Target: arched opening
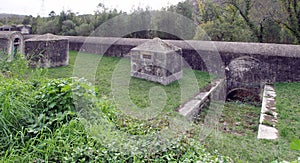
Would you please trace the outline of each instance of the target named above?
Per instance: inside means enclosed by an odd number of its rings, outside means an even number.
[[[13,56],[16,57],[17,53],[20,52],[20,38],[15,38],[13,44],[14,44],[13,49]]]
[[[239,101],[243,103],[247,103],[255,105],[260,105],[261,103],[261,98],[257,91],[243,88],[237,88],[228,92],[226,99],[226,101],[230,101],[228,102],[235,101]]]

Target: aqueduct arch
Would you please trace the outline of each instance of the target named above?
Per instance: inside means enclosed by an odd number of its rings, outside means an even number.
[[[232,60],[226,67],[227,89],[227,99],[230,98],[234,98],[232,97],[240,95],[240,98],[247,98],[247,94],[251,99],[259,100],[258,98],[260,93],[261,85],[264,79],[263,79],[262,75],[264,72],[264,64],[259,59],[252,57],[247,56],[243,56]],[[242,101],[244,100],[242,99],[238,99]]]

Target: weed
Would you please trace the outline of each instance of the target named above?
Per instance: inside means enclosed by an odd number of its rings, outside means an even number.
[[[42,70],[37,69],[31,73],[21,76],[15,75],[16,71],[12,70],[11,77],[0,76],[0,148],[1,146],[0,159],[1,162],[184,162],[202,161],[217,162],[231,162],[230,158],[219,155],[217,152],[209,153],[197,141],[183,137],[179,137],[167,146],[162,151],[154,148],[145,142],[141,142],[143,147],[141,153],[134,153],[136,145],[128,152],[111,148],[93,136],[87,130],[86,122],[94,124],[91,128],[99,132],[96,123],[104,122],[121,131],[129,133],[133,135],[143,135],[150,134],[166,125],[167,119],[156,119],[151,122],[136,120],[121,114],[113,103],[105,98],[97,98],[96,94],[89,83],[82,79],[67,78],[53,79],[47,79],[41,74]],[[126,142],[121,139],[115,140],[124,145]],[[104,128],[103,132],[110,133],[108,128]],[[24,70],[30,72],[33,70],[25,67]]]
[[[262,124],[267,126],[274,127],[274,124],[271,122],[265,119],[262,123]]]

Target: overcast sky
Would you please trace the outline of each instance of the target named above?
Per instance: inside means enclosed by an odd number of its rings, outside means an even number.
[[[147,6],[153,9],[158,9],[172,4],[176,4],[183,0],[0,0],[0,13],[9,13],[14,14],[31,15],[36,16],[38,15],[47,16],[53,9],[57,14],[64,10],[64,11],[71,10],[80,14],[86,14],[90,13],[91,14],[96,10],[96,6],[100,3],[102,3],[108,8],[116,8],[123,11],[129,12],[133,9],[140,7],[144,8]]]

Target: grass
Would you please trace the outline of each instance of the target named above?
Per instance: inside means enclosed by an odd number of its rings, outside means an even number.
[[[276,104],[278,115],[278,123],[277,125],[279,130],[280,136],[290,142],[294,139],[299,139],[300,133],[300,88],[300,83],[279,83],[275,84],[276,94],[277,92]]]
[[[14,67],[8,66],[8,69],[3,69],[0,64],[0,146],[0,162],[193,162],[197,160],[204,162],[230,162],[229,158],[221,156],[216,152],[208,153],[200,143],[191,138],[185,137],[185,135],[170,135],[170,131],[163,135],[156,135],[159,130],[158,126],[164,126],[158,122],[157,126],[150,124],[149,126],[142,121],[138,121],[122,115],[111,102],[104,98],[97,97],[91,86],[82,79],[72,79],[68,78],[56,79],[49,79],[43,75],[45,70],[39,69],[35,71],[28,69],[22,73],[13,68],[20,67],[17,63]],[[20,62],[23,66],[27,64],[25,58]],[[144,135],[149,130],[153,130],[148,137]],[[144,138],[153,138],[150,142]],[[139,128],[140,132],[136,132],[135,128]],[[163,122],[171,122],[168,120],[163,120]],[[18,74],[16,79],[14,73]],[[165,129],[170,125],[166,124]],[[3,64],[8,64],[4,60]],[[11,72],[8,77],[7,72]]]
[[[277,95],[276,104],[278,115],[278,121],[277,128],[279,131],[279,139],[271,141],[269,140],[257,140],[257,133],[261,108],[237,102],[226,103],[220,120],[218,124],[219,126],[218,130],[202,142],[209,151],[218,151],[222,154],[233,158],[235,162],[271,162],[275,160],[284,161],[282,160],[293,161],[300,157],[299,151],[291,150],[290,147],[292,140],[299,139],[300,131],[300,105],[299,101],[300,95],[300,83],[276,83],[275,87]]]
[[[237,162],[270,162],[276,160],[295,160],[299,155],[294,151],[290,150],[289,145],[290,141],[300,135],[299,130],[300,123],[299,122],[300,118],[299,103],[299,91],[295,88],[299,88],[299,83],[294,83],[288,84],[280,83],[276,85],[276,90],[278,94],[277,102],[277,106],[279,113],[278,128],[280,133],[280,137],[277,141],[257,140],[257,133],[261,108],[237,102],[226,103],[218,124],[218,130],[203,141],[202,144],[211,152],[217,150],[223,155],[229,156]],[[112,75],[116,67],[120,61],[120,58],[110,57],[103,57],[100,62],[97,68],[97,73],[95,83],[98,89],[98,96],[105,96],[112,97],[111,90],[111,83]],[[160,85],[140,79],[132,78],[130,80],[129,89],[130,99],[137,105],[143,108],[150,105],[149,94],[149,89]],[[177,107],[180,103],[179,82],[175,82],[170,85],[163,88],[166,92],[168,98],[165,107],[166,110],[171,110]],[[49,70],[49,77],[57,78],[58,77],[68,77],[72,75],[72,70],[75,62],[76,52],[70,52],[70,65],[66,67],[57,68]],[[196,76],[200,88],[204,87],[210,81],[207,73],[197,71],[193,71]],[[87,54],[85,55],[93,60],[97,60],[94,55]],[[129,61],[124,60],[125,64],[129,65]],[[186,68],[184,74],[188,74]],[[140,126],[134,126],[134,128],[138,128]]]
[[[260,108],[258,107],[253,106],[237,102],[229,102],[231,103],[226,103],[220,120],[219,121],[220,125],[220,129],[224,132],[232,134],[239,136],[243,136],[251,134],[256,133],[258,129],[258,124],[260,116]]]
[[[151,101],[149,97],[149,93],[152,88],[158,87],[164,91],[167,97],[166,102],[163,108],[164,110],[169,111],[173,110],[179,106],[179,105],[195,95],[202,88],[209,84],[211,80],[210,75],[206,72],[197,71],[186,69],[184,69],[184,74],[183,79],[174,82],[167,86],[163,86],[159,84],[154,82],[150,82],[145,80],[132,77],[128,79],[129,83],[123,83],[129,88],[124,88],[129,91],[128,93],[124,92],[125,96],[129,96],[129,98],[133,104],[140,108],[146,108],[151,106]],[[103,56],[100,61],[99,55],[89,54],[80,54],[79,59],[80,57],[81,61],[75,60],[78,55],[76,51],[70,51],[69,58],[69,66],[62,67],[56,68],[52,68],[48,70],[48,78],[56,78],[71,77],[75,66],[81,67],[77,65],[87,65],[92,62],[97,68],[96,72],[94,76],[95,80],[96,92],[99,97],[104,96],[111,98],[113,98],[112,91],[112,80],[119,77],[121,79],[116,82],[116,89],[123,89],[121,81],[127,80],[127,75],[129,78],[130,72],[130,60],[126,59],[122,60],[116,57],[109,57]],[[124,73],[122,72],[118,73],[118,69],[127,69]],[[83,76],[87,74],[89,72],[83,72]],[[95,64],[96,61],[99,61],[98,65]],[[160,97],[162,101],[165,98]],[[116,77],[112,78],[114,74]],[[182,88],[184,91],[180,92]],[[93,70],[89,71],[92,72]]]
[[[153,148],[147,142],[139,141],[130,141],[123,135],[119,135],[120,146],[131,145],[137,142],[138,146],[133,146],[132,151],[141,146],[145,153],[132,155],[122,151],[118,151],[107,146],[116,141],[110,137],[115,133],[101,124],[94,126],[93,131],[103,131],[106,136],[97,138],[91,132],[87,132],[83,122],[72,111],[74,97],[70,85],[76,86],[72,81],[63,79],[57,80],[57,78],[71,77],[76,66],[76,57],[83,57],[74,52],[70,52],[70,66],[49,69],[47,75],[50,79],[39,79],[40,73],[34,78],[25,77],[25,82],[20,79],[24,77],[22,73],[14,77],[14,72],[18,72],[18,64],[14,65],[11,70],[0,73],[0,147],[4,150],[0,151],[0,162],[86,162],[90,161],[99,162],[191,162],[198,160],[205,162],[218,162],[224,156],[228,156],[236,162],[271,162],[275,160],[295,160],[300,156],[298,151],[290,150],[290,143],[300,135],[300,107],[299,103],[300,91],[300,83],[277,83],[275,87],[277,95],[278,128],[280,135],[278,140],[272,141],[256,139],[259,120],[260,108],[237,102],[226,103],[220,119],[217,123],[217,129],[204,139],[198,133],[203,128],[202,124],[194,124],[193,130],[178,139],[171,139],[166,149],[162,151]],[[99,56],[84,53],[84,59],[79,66],[86,66],[91,71],[82,71],[83,75],[87,72],[95,72],[95,82],[97,97],[87,96],[88,106],[98,106],[104,116],[100,118],[112,125],[118,132],[136,136],[142,136],[155,133],[169,127],[170,118],[141,121],[118,115],[116,107],[111,102],[115,97],[113,90],[115,84],[120,84],[120,90],[125,84],[130,101],[142,108],[146,108],[152,104],[149,97],[155,87],[154,93],[160,94],[163,89],[166,93],[166,104],[163,108],[168,112],[174,109],[183,101],[205,86],[210,81],[208,73],[184,69],[186,75],[183,79],[168,86],[162,87],[158,84],[135,78],[129,78],[129,82],[114,83],[112,79],[130,75],[123,68],[129,65],[129,60],[111,57],[103,57],[95,70],[90,65],[98,64]],[[193,85],[191,80],[194,73],[198,82],[196,87],[184,87],[189,94],[184,94],[185,98],[181,98],[182,94],[178,89],[184,85]],[[121,73],[115,73],[121,65]],[[159,141],[149,143],[161,145]],[[79,97],[85,97],[79,93]],[[7,76],[7,72],[12,73]]]

